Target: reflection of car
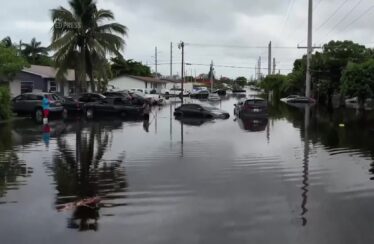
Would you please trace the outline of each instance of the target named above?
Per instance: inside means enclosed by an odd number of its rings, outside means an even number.
[[[192,117],[213,118],[217,118],[226,119],[230,117],[229,113],[214,107],[203,106],[199,104],[184,104],[179,107],[175,109],[174,115],[177,117]]]
[[[238,120],[239,125],[243,130],[255,132],[260,131],[264,131],[266,128],[268,124],[268,119],[266,118],[259,118],[243,117]]]
[[[219,95],[215,93],[211,93],[210,95],[209,93],[208,100],[213,101],[220,101],[221,99]]]
[[[53,114],[57,114],[62,115],[64,108],[61,101],[60,101],[59,97],[54,94],[50,93],[25,93],[14,98],[12,101],[13,112],[22,115],[30,115],[38,122],[42,122],[43,118],[43,114],[42,103],[43,97],[47,97],[50,102],[50,106],[49,111]]]
[[[234,113],[236,116],[240,117],[240,118],[244,116],[261,117],[267,117],[268,111],[268,106],[267,102],[263,99],[259,98],[250,98],[248,99],[244,99],[235,104]]]
[[[105,99],[105,96],[101,94],[97,93],[85,93],[78,97],[78,99],[79,101],[84,103],[97,102],[101,100]]]
[[[143,106],[138,106],[131,104],[128,100],[120,98],[107,98],[98,102],[90,103],[85,104],[84,109],[86,117],[90,119],[100,114],[115,115],[119,116],[123,118],[134,116],[138,116],[142,115],[143,110]]]
[[[185,125],[194,126],[200,126],[208,122],[210,122],[213,120],[210,118],[203,118],[185,117],[176,117],[176,119]]]

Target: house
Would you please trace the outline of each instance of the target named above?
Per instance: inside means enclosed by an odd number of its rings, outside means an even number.
[[[135,89],[154,89],[159,93],[166,87],[167,81],[154,78],[150,77],[134,76],[127,75],[123,75],[123,76],[118,77],[110,81],[109,82],[108,86],[109,90],[117,91]]]
[[[169,90],[173,88],[177,88],[180,89],[181,87],[181,81],[179,80],[165,79],[163,80],[167,82],[165,88],[165,89]],[[191,82],[184,82],[183,86],[186,91],[192,91],[193,89],[194,84]]]
[[[69,70],[65,76],[66,82],[59,82],[56,78],[57,71],[55,68],[48,66],[35,65],[31,65],[30,67],[24,69],[17,74],[13,80],[9,82],[9,86],[12,97],[14,97],[27,92],[51,92],[58,93],[64,95],[74,94],[75,88],[75,74],[74,70]]]

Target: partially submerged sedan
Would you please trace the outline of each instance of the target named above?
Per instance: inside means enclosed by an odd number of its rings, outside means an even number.
[[[107,98],[93,103],[89,103],[85,104],[84,108],[84,112],[85,116],[89,119],[102,115],[106,115],[119,116],[122,118],[135,117],[140,117],[143,113],[143,106],[135,105],[128,101],[128,100],[117,97],[118,98]]]
[[[231,116],[227,112],[214,107],[205,106],[198,104],[184,104],[179,107],[175,109],[174,115],[177,117],[193,117],[208,118],[217,119],[215,118],[223,119],[227,119]]]

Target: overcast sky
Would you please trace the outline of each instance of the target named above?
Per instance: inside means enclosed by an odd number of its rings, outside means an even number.
[[[277,60],[277,70],[281,69],[281,73],[288,73],[292,66],[294,59],[302,56],[306,51],[296,48],[298,44],[305,45],[307,33],[307,0],[191,0],[187,1],[177,0],[97,0],[99,8],[113,10],[117,22],[126,25],[129,29],[129,34],[126,40],[127,44],[124,54],[125,58],[137,60],[149,65],[154,69],[154,48],[158,47],[159,55],[159,72],[168,76],[170,68],[168,64],[170,59],[170,42],[174,42],[174,63],[180,63],[180,51],[177,47],[177,43],[182,40],[187,43],[185,50],[187,63],[209,65],[212,59],[216,65],[215,70],[217,76],[237,77],[242,75],[248,77],[254,75],[254,70],[258,57],[262,57],[262,63],[263,73],[267,73],[267,50],[263,48],[243,48],[247,47],[266,47],[271,39],[274,47],[296,47],[292,49],[273,48],[273,55]],[[370,0],[314,0],[314,36],[313,41],[316,45],[320,45],[332,39],[349,39],[372,47],[374,43],[374,2]],[[10,35],[14,42],[21,40],[28,43],[34,36],[46,46],[50,45],[51,31],[50,9],[60,6],[68,7],[68,0],[24,0],[10,1],[0,0],[0,38]],[[187,67],[187,73],[207,73],[210,67],[193,65]],[[175,74],[180,73],[180,64],[175,64],[173,68]],[[247,68],[226,68],[219,65],[243,67]]]

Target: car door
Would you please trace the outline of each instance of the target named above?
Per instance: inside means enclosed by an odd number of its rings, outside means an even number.
[[[13,111],[17,113],[20,113],[25,112],[23,104],[24,104],[25,97],[24,95],[20,95],[16,97],[13,100]]]

